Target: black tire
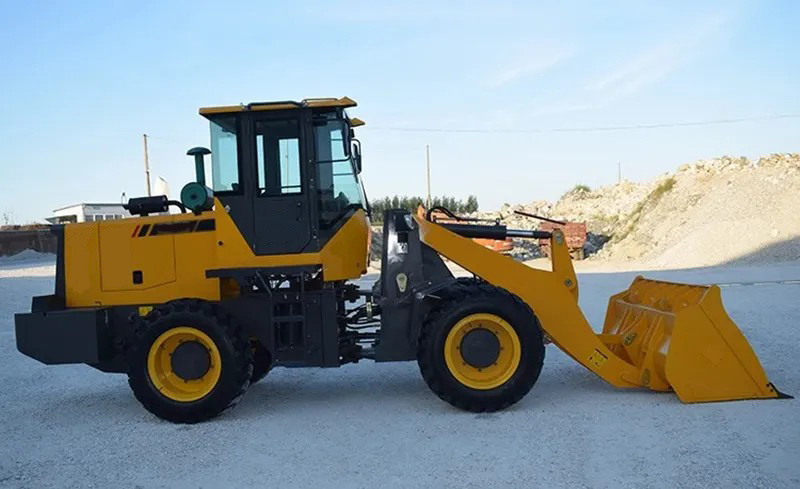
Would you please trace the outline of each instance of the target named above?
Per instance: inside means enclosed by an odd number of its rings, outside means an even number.
[[[237,324],[214,304],[199,300],[177,300],[154,308],[148,315],[136,324],[133,341],[128,350],[128,381],[135,396],[146,409],[160,418],[177,423],[194,423],[210,419],[235,406],[243,396],[250,382],[252,371],[252,354],[249,341]],[[153,343],[166,331],[180,326],[191,326],[206,334],[214,343],[219,352],[221,360],[221,370],[219,378],[211,391],[200,399],[189,402],[182,402],[171,399],[162,394],[153,384],[148,373],[148,354]]]
[[[272,356],[268,350],[258,341],[251,341],[251,348],[253,359],[253,368],[250,383],[253,384],[263,379],[268,374],[272,367]]]
[[[542,369],[545,353],[542,333],[537,319],[528,306],[518,298],[503,289],[479,282],[463,280],[440,292],[441,299],[424,320],[418,344],[418,364],[423,377],[430,389],[443,400],[458,408],[473,412],[489,412],[501,410],[517,402],[527,394],[536,382]],[[445,359],[445,343],[450,330],[462,319],[475,313],[489,313],[500,317],[509,323],[519,338],[521,349],[520,361],[516,369],[509,379],[497,387],[486,390],[472,388],[462,383],[450,372]]]

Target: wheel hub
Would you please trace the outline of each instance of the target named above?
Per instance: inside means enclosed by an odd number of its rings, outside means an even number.
[[[165,331],[151,344],[147,362],[147,373],[152,384],[162,395],[173,401],[182,402],[190,402],[198,400],[211,393],[219,381],[222,370],[222,358],[218,347],[209,335],[196,328],[188,326],[178,326]]]
[[[475,368],[486,368],[496,363],[500,353],[500,343],[496,335],[488,329],[481,328],[477,328],[466,333],[461,341],[460,346],[461,355],[464,361],[469,365]]]
[[[451,327],[444,344],[444,356],[448,370],[457,381],[470,388],[480,390],[490,390],[501,386],[513,376],[520,364],[522,351],[519,337],[510,323],[501,317],[490,313],[474,313],[463,318]]]
[[[172,354],[170,359],[172,371],[179,377],[184,380],[196,380],[202,378],[209,370],[211,363],[209,352],[199,341],[185,341],[179,344]]]

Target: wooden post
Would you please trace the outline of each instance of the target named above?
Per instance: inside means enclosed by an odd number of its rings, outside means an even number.
[[[426,157],[427,179],[427,192],[426,205],[426,209],[431,209],[431,185],[430,168],[430,164],[429,145],[426,145]]]
[[[143,133],[144,151],[144,161],[146,181],[146,188],[147,196],[151,196],[150,172],[149,163],[148,151],[147,140],[147,135]]]

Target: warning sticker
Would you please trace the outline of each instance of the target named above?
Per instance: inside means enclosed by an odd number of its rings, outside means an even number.
[[[602,368],[607,361],[608,360],[607,356],[600,351],[596,349],[589,357],[589,365],[593,366],[597,368]]]

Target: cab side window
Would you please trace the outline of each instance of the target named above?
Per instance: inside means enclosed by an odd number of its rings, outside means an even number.
[[[257,121],[255,125],[257,165],[258,169],[258,196],[271,196],[302,193],[301,180],[300,147],[299,141],[300,133],[297,120],[279,120]]]
[[[348,144],[345,136],[349,130],[345,121],[336,117],[334,113],[325,117],[321,116],[314,122],[314,134],[316,155],[317,187],[317,194],[320,224],[321,229],[327,229],[333,227],[347,212],[356,208],[363,208],[362,192],[356,172],[348,150]]]
[[[238,156],[237,131],[237,119],[233,117],[222,117],[211,121],[212,180],[212,187],[215,192],[237,192],[241,191],[240,182],[240,172]]]

